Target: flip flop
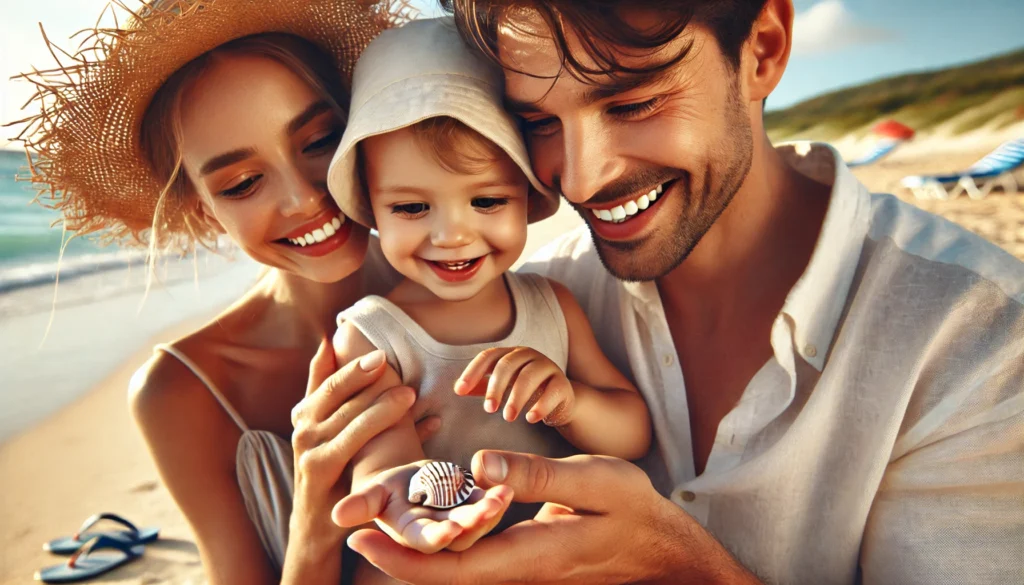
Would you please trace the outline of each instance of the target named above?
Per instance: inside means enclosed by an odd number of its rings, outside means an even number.
[[[112,570],[138,558],[144,553],[143,545],[132,545],[122,539],[114,539],[101,535],[87,542],[70,556],[66,563],[49,567],[36,573],[35,578],[46,583],[69,583],[78,582],[93,578]]]
[[[58,555],[67,555],[75,553],[87,542],[98,536],[104,536],[110,539],[119,540],[130,546],[149,543],[154,541],[158,538],[159,528],[154,527],[139,529],[128,520],[118,515],[110,513],[103,513],[92,516],[86,520],[78,531],[69,537],[55,539],[43,544],[43,549]],[[104,520],[112,521],[124,526],[125,530],[97,531],[89,531],[94,525]]]

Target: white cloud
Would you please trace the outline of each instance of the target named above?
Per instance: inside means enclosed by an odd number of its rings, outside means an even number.
[[[891,40],[895,36],[893,32],[885,29],[869,26],[859,23],[854,15],[847,9],[842,0],[822,0],[801,13],[795,15],[793,29],[793,46],[792,51],[794,55],[815,55],[832,52],[855,45],[869,44]]]

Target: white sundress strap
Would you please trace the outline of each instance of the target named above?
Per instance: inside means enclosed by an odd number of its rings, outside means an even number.
[[[167,344],[159,344],[154,347],[154,351],[162,351],[174,357],[189,369],[207,388],[210,392],[243,433],[249,430],[243,419],[227,400],[205,373],[195,363],[176,348]]]

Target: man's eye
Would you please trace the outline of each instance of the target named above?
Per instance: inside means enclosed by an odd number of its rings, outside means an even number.
[[[625,118],[641,117],[653,111],[661,104],[662,97],[657,97],[641,102],[626,104],[615,106],[609,109],[610,113]]]
[[[550,135],[557,131],[559,119],[552,117],[537,119],[523,119],[523,128],[526,133],[537,135]]]
[[[229,188],[222,190],[219,194],[224,197],[235,198],[243,196],[249,193],[261,177],[263,175],[255,175],[249,177]]]
[[[423,214],[429,210],[429,206],[424,203],[408,203],[404,204],[392,205],[392,213],[397,215],[412,216],[417,216]]]
[[[476,208],[487,211],[495,211],[508,204],[510,199],[502,197],[478,197],[473,199],[472,204]]]

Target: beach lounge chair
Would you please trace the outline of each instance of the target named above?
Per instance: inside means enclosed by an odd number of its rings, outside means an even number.
[[[905,141],[904,140],[888,139],[884,139],[879,141],[866,153],[860,157],[846,163],[848,168],[852,168],[872,164],[887,156]]]
[[[1017,193],[1018,184],[1013,174],[1016,170],[1024,165],[1024,138],[1018,138],[1004,143],[992,152],[963,171],[958,173],[938,175],[924,175],[908,176],[901,180],[901,185],[910,190],[918,199],[943,199],[954,198],[965,192],[971,199],[981,199],[988,195],[995,187],[1001,186],[1006,193]]]

